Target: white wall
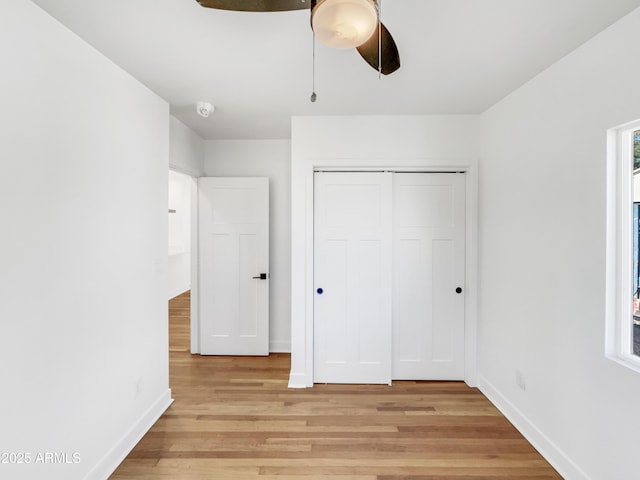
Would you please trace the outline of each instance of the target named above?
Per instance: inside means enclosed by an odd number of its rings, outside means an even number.
[[[169,163],[170,168],[174,170],[191,176],[196,178],[204,174],[204,160],[205,144],[204,140],[188,127],[172,115],[170,118],[170,140]]]
[[[506,412],[567,479],[622,480],[639,477],[637,458],[640,445],[640,378],[638,374],[605,358],[605,237],[606,129],[640,118],[640,64],[633,58],[633,47],[640,44],[640,10],[636,10],[494,106],[482,116],[482,156],[480,162],[480,324],[480,384],[483,391]],[[516,386],[516,369],[522,373],[527,387],[524,391]]]
[[[468,381],[474,384],[475,352],[475,220],[477,172],[477,159],[479,148],[479,117],[471,115],[461,116],[361,116],[339,117],[294,117],[292,121],[291,200],[291,260],[292,274],[291,281],[292,349],[290,387],[312,386],[313,381],[313,171],[315,167],[339,167],[356,168],[381,167],[444,170],[465,170],[467,174],[467,283],[465,296],[467,345],[467,367]]]
[[[137,439],[171,402],[168,383],[167,312],[167,183],[169,136],[169,110],[167,104],[32,3],[24,0],[0,1],[0,164],[0,217],[3,221],[0,236],[0,384],[0,452],[25,452],[31,454],[30,465],[0,465],[1,478],[64,480],[105,478]],[[70,464],[36,463],[38,453],[66,454]]]
[[[191,247],[192,241],[191,236],[192,204],[191,200],[192,190],[195,186],[195,179],[187,175],[172,170],[169,171],[168,194],[168,251],[169,255],[168,264],[168,298],[170,299],[189,290],[191,285]]]
[[[290,300],[291,285],[290,268],[290,144],[289,140],[214,140],[206,142],[205,171],[207,176],[269,177],[270,191],[270,352],[289,352],[291,347],[290,326],[291,321]]]

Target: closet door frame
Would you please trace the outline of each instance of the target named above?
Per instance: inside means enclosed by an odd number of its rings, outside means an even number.
[[[464,322],[465,342],[465,376],[464,380],[468,385],[473,387],[477,386],[477,275],[477,173],[469,166],[440,168],[414,167],[401,168],[395,167],[362,167],[354,168],[326,166],[327,167],[315,166],[311,173],[311,186],[313,191],[313,178],[316,172],[359,172],[436,173],[465,173],[465,275],[464,284],[465,318]],[[310,313],[307,317],[307,356],[309,360],[310,382],[307,386],[313,386],[313,361],[314,357],[313,344],[314,336],[313,301],[314,285],[313,270],[314,252],[312,235],[309,261],[309,279],[307,296],[311,291],[308,302]],[[315,220],[312,207],[307,219],[312,233]],[[295,385],[290,382],[290,386],[301,386]]]

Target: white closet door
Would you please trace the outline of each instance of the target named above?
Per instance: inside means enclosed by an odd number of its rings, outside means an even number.
[[[394,226],[393,245],[394,279],[393,322],[393,379],[430,380],[464,380],[464,312],[465,244],[465,175],[456,173],[395,173],[394,178]]]
[[[200,353],[204,355],[269,355],[269,201],[268,178],[227,178],[201,177],[198,181],[199,192],[198,203],[199,225],[199,291]]]
[[[368,383],[389,384],[391,380],[391,295],[392,283],[391,260],[391,226],[392,175],[388,173],[322,173],[315,173],[315,191],[314,274],[315,280],[314,311],[314,381],[321,383]]]

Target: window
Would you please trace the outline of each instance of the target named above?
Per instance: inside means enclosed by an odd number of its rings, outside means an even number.
[[[607,178],[607,308],[606,352],[608,357],[640,372],[640,120],[608,131]]]
[[[633,308],[632,345],[631,353],[636,356],[640,356],[640,270],[639,266],[640,252],[640,130],[633,131],[633,185],[632,189],[633,193],[633,279],[634,285],[633,292]]]

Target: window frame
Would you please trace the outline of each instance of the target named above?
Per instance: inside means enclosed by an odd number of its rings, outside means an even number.
[[[607,230],[606,275],[606,316],[605,353],[608,358],[640,373],[640,357],[633,354],[633,330],[634,326],[632,302],[633,288],[633,210],[634,132],[640,130],[640,119],[611,129],[607,133]]]

